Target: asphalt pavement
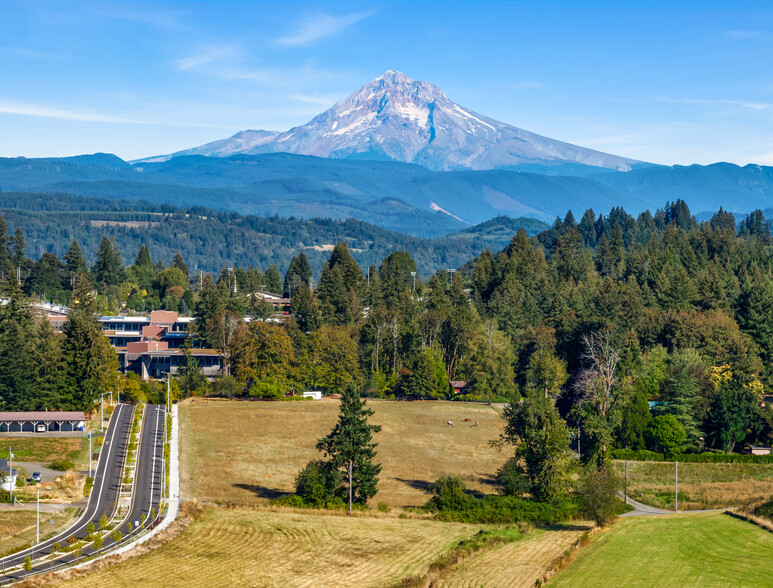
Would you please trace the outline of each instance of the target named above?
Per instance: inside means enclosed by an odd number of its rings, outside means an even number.
[[[161,519],[160,500],[162,495],[163,449],[165,414],[163,406],[147,405],[143,417],[143,425],[138,451],[134,488],[129,513],[118,522],[114,530],[120,530],[122,537],[117,543],[110,535],[105,535],[102,547],[96,551],[90,547],[82,549],[80,553],[68,553],[50,562],[35,564],[36,558],[50,553],[55,541],[65,547],[67,538],[73,535],[82,539],[86,534],[86,528],[91,521],[98,529],[100,517],[104,514],[110,517],[114,511],[120,491],[123,463],[129,439],[133,410],[131,405],[121,404],[116,408],[111,419],[95,475],[95,486],[84,514],[75,525],[66,531],[28,550],[0,559],[3,569],[23,563],[26,556],[31,557],[33,568],[29,572],[21,571],[0,575],[0,584],[17,581],[27,576],[42,573],[76,563],[83,558],[102,555],[129,541],[133,535],[158,523]]]

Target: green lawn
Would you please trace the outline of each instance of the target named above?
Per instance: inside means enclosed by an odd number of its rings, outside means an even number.
[[[3,436],[0,440],[0,458],[8,459],[9,448],[13,448],[14,462],[36,462],[47,464],[58,459],[72,459],[76,465],[76,469],[82,469],[87,468],[88,461],[88,440],[82,437],[22,437],[18,438]]]
[[[647,586],[770,586],[773,581],[773,574],[770,563],[773,559],[773,534],[754,525],[722,513],[702,513],[700,514],[625,518],[580,551],[576,559],[550,582],[550,586]]]

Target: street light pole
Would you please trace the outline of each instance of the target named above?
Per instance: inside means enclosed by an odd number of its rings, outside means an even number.
[[[675,512],[678,512],[678,461],[675,461]]]
[[[411,274],[413,278],[413,291],[415,292],[416,274],[417,273],[416,271],[412,271]]]
[[[9,447],[9,454],[10,468],[9,472],[10,482],[10,501],[13,505],[13,490],[15,483],[13,475],[13,468],[12,464],[13,456],[12,449],[13,448]]]
[[[40,543],[39,535],[40,527],[40,501],[39,503],[40,491],[38,487],[37,492],[37,509],[36,532],[36,544]]]
[[[92,442],[91,433],[88,433],[89,445],[89,453],[88,457],[89,465],[89,477],[92,477]]]

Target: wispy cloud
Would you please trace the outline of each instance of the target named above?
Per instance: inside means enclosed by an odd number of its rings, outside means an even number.
[[[193,69],[234,57],[238,53],[234,47],[230,46],[208,46],[204,48],[198,53],[176,61],[175,62],[179,70],[188,70]]]
[[[681,99],[662,97],[658,100],[664,102],[691,104],[703,104],[732,105],[753,110],[764,110],[773,107],[773,104],[758,102],[752,102],[740,100],[722,99],[701,99],[685,98]]]
[[[341,100],[347,96],[344,94],[308,94],[297,93],[286,96],[289,99],[305,103],[328,107]]]
[[[110,114],[105,114],[90,110],[73,110],[41,105],[0,101],[0,114],[6,114],[37,117],[83,122],[128,124],[137,125],[156,125],[180,127],[215,128],[231,129],[232,126],[182,122],[174,122],[167,119],[159,120],[123,117]]]
[[[544,88],[545,84],[541,82],[527,81],[517,82],[512,84],[512,88],[525,89],[533,89]]]
[[[374,11],[364,11],[341,16],[334,16],[321,14],[310,17],[300,24],[300,26],[293,32],[286,36],[276,39],[275,44],[282,46],[302,46],[307,45],[322,38],[334,35],[346,28],[374,14]]]
[[[727,34],[730,38],[739,39],[750,39],[760,37],[762,33],[758,30],[730,30]]]
[[[0,46],[0,56],[8,56],[16,58],[39,59],[58,59],[63,56],[53,53],[19,47],[4,47]]]
[[[181,18],[184,13],[180,11],[165,10],[161,10],[157,8],[139,8],[135,9],[126,7],[116,3],[109,3],[102,5],[95,15],[105,18],[116,19],[168,30],[181,30],[185,29]]]

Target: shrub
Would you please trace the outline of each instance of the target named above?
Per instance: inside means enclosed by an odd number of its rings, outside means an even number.
[[[29,556],[25,556],[23,567],[25,571],[29,571],[32,569],[32,565],[31,560]]]
[[[60,459],[50,463],[48,466],[51,469],[59,471],[66,471],[73,470],[75,466],[74,462],[70,459]]]
[[[261,380],[252,384],[249,389],[249,396],[260,399],[267,400],[279,400],[284,398],[284,391],[281,385],[276,382],[268,380]]]
[[[94,549],[99,549],[102,547],[103,543],[103,538],[101,535],[97,535],[94,540],[93,545]]]
[[[488,495],[481,498],[466,496],[465,502],[456,504],[456,508],[438,508],[446,504],[439,504],[438,497],[434,497],[421,509],[435,513],[436,520],[483,524],[511,524],[521,522],[527,522],[536,525],[543,525],[552,524],[572,518],[577,515],[580,510],[578,501],[574,499],[566,499],[553,503],[539,502],[532,500],[507,496]]]
[[[301,497],[307,506],[319,508],[323,508],[325,504],[335,497],[342,484],[342,478],[340,472],[331,468],[328,463],[320,460],[315,460],[308,463],[297,475],[295,484],[296,488],[296,494]]]
[[[426,504],[430,509],[438,511],[449,510],[464,510],[468,508],[471,498],[465,492],[466,486],[461,476],[445,474],[439,477],[430,487],[431,492],[436,495]]]
[[[103,529],[107,526],[109,521],[108,520],[107,516],[103,513],[99,520],[99,524],[101,529]]]
[[[658,450],[662,450],[667,458],[671,457],[681,448],[685,441],[686,435],[684,428],[672,414],[665,414],[655,417],[649,424],[645,432],[645,436],[649,445]]]
[[[116,530],[111,533],[111,537],[115,543],[120,542],[122,538],[122,534],[120,530]]]
[[[501,495],[520,497],[530,490],[531,485],[523,467],[518,462],[515,458],[510,458],[496,473],[495,483]]]
[[[619,508],[618,504],[617,493],[621,481],[615,474],[611,467],[588,470],[580,482],[580,494],[583,511],[588,517],[595,521],[597,525],[603,526],[615,518]]]
[[[379,512],[386,513],[390,512],[391,511],[391,507],[388,503],[384,502],[379,502],[377,507]]]

